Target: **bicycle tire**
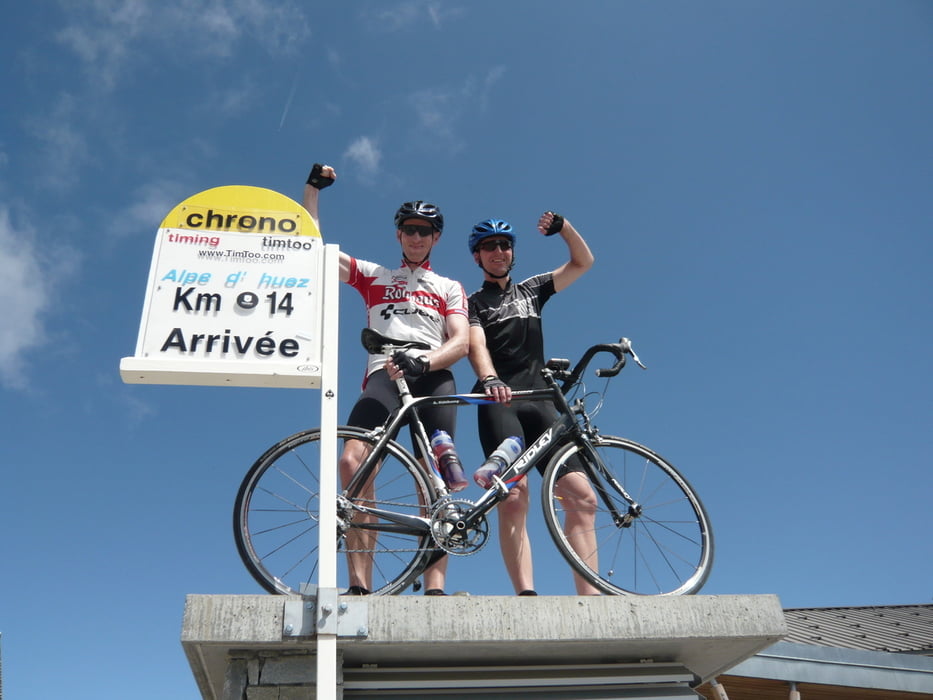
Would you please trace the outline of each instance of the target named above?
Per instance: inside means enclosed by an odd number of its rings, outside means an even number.
[[[626,439],[612,436],[597,436],[592,442],[609,474],[624,488],[643,509],[625,525],[605,506],[608,498],[623,515],[629,514],[629,504],[607,477],[593,464],[587,464],[586,472],[596,495],[595,536],[597,551],[593,553],[575,551],[564,531],[561,515],[564,509],[556,492],[558,478],[564,474],[569,459],[585,452],[575,443],[563,445],[550,461],[543,478],[542,495],[545,522],[558,549],[575,571],[604,593],[618,595],[678,595],[695,593],[701,588],[710,573],[713,557],[713,534],[708,516],[700,500],[686,479],[669,463],[647,447]]]
[[[269,448],[252,466],[242,481],[235,501],[233,526],[237,549],[246,567],[258,583],[268,592],[289,595],[310,595],[318,579],[320,429],[313,429],[294,434]],[[338,513],[337,562],[337,583],[339,592],[349,587],[348,542],[353,542],[355,556],[372,564],[372,580],[369,587],[374,595],[400,594],[424,569],[435,548],[430,532],[415,533],[378,519],[366,528],[376,533],[371,548],[358,544],[364,536],[351,508]],[[426,506],[435,500],[435,491],[416,460],[398,443],[391,441],[386,444],[385,456],[370,483],[375,482],[375,499],[365,499],[365,504],[400,513],[424,515]],[[373,445],[375,441],[362,429],[342,426],[337,428],[338,450],[345,439],[356,439]]]

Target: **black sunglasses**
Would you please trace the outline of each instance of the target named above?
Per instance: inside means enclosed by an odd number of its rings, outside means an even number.
[[[491,252],[496,250],[497,248],[503,251],[507,251],[512,249],[512,242],[505,239],[499,240],[483,241],[477,246],[486,252]]]
[[[432,235],[436,231],[432,226],[409,224],[404,224],[399,227],[403,234],[410,236],[418,235],[421,237],[427,237]]]

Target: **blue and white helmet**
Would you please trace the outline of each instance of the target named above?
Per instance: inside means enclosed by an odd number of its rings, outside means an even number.
[[[508,239],[514,247],[516,238],[510,223],[504,220],[492,218],[481,221],[472,227],[472,231],[469,237],[469,248],[471,253],[476,251],[480,242],[486,238],[493,236],[502,236]]]

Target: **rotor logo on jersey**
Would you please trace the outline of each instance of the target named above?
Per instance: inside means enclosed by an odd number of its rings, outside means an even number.
[[[402,301],[406,299],[407,290],[405,285],[397,285],[395,286],[385,286],[383,289],[383,300],[389,300]]]
[[[416,292],[412,296],[412,301],[417,304],[432,307],[436,310],[440,310],[441,306],[441,300],[434,294]]]

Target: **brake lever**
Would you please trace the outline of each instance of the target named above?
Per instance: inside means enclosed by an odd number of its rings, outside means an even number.
[[[620,344],[624,353],[631,355],[631,356],[638,366],[646,370],[647,368],[640,360],[634,351],[630,339],[624,337],[620,339]]]

